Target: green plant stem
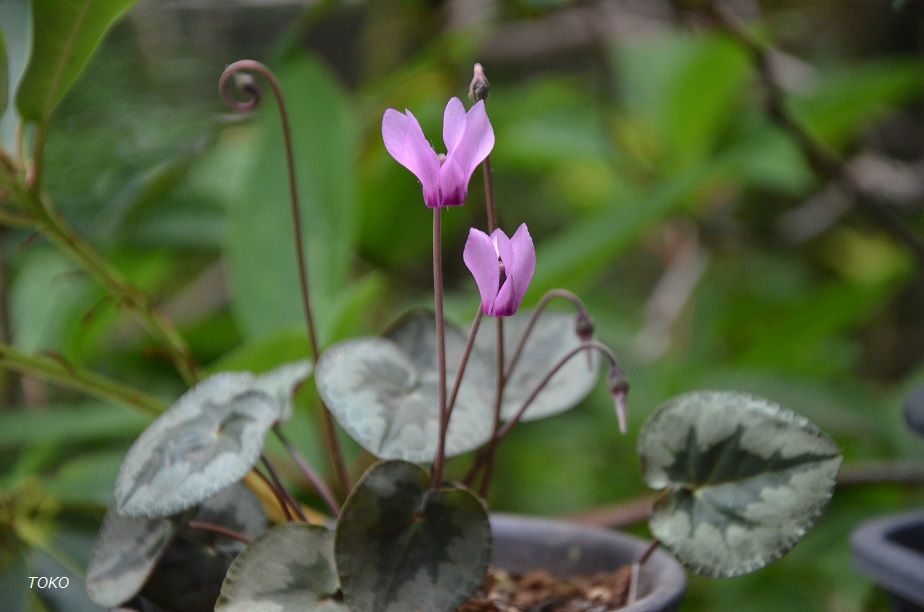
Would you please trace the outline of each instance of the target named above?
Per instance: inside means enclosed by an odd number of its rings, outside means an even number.
[[[261,99],[261,90],[255,81],[235,82],[249,97],[245,100],[238,100],[230,95],[229,86],[241,73],[254,72],[261,75],[270,86],[277,104],[283,135],[286,160],[291,212],[293,223],[295,252],[298,271],[300,295],[315,364],[319,361],[321,350],[310,297],[308,260],[302,235],[301,210],[298,193],[294,151],[288,114],[280,83],[274,73],[263,64],[254,60],[245,59],[234,62],[225,68],[219,80],[219,93],[225,103],[231,108],[238,111],[250,111],[256,108]],[[330,410],[319,397],[322,420],[322,442],[327,451],[329,461],[345,496],[351,489],[350,478],[337,435],[337,431]]]
[[[150,415],[156,415],[162,412],[166,407],[164,403],[157,399],[133,388],[113,381],[103,376],[67,362],[61,358],[44,355],[32,355],[4,344],[0,344],[0,367],[47,380],[88,394],[109,401],[141,410]]]
[[[433,269],[435,316],[438,370],[439,379],[438,384],[438,402],[440,439],[443,439],[442,433],[448,429],[447,387],[445,339],[445,325],[443,303],[443,288],[441,242],[441,208],[433,208]],[[436,488],[442,485],[445,460],[444,449],[439,449],[435,457],[432,472],[431,487]]]
[[[119,304],[127,307],[135,314],[146,331],[166,348],[177,370],[189,386],[195,385],[199,378],[196,368],[184,340],[172,323],[162,312],[153,305],[145,293],[131,284],[60,216],[47,201],[34,202],[34,212],[39,218],[39,231],[57,247],[85,270],[114,296]]]
[[[198,382],[198,373],[185,341],[170,320],[154,306],[145,293],[131,284],[88,242],[57,212],[49,200],[35,190],[37,184],[34,180],[29,187],[23,187],[16,178],[15,173],[5,166],[0,166],[0,179],[9,196],[18,202],[28,212],[19,215],[3,213],[0,220],[21,227],[28,225],[35,228],[63,253],[84,270],[110,293],[120,305],[128,307],[136,316],[149,335],[162,344],[169,354],[177,370],[187,384],[191,386]],[[37,137],[35,145],[44,147],[42,140]]]
[[[594,350],[599,352],[610,361],[613,368],[618,368],[618,362],[610,349],[597,341],[589,341],[573,349],[563,356],[551,369],[537,385],[521,406],[513,418],[506,422],[491,439],[486,447],[479,455],[464,479],[465,485],[471,485],[478,472],[490,459],[497,447],[510,433],[515,426],[519,423],[526,411],[559,371],[573,358],[582,351]]]

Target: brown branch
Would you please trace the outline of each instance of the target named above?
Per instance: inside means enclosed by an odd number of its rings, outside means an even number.
[[[772,59],[775,49],[753,36],[743,21],[718,0],[705,0],[693,4],[705,15],[749,52],[765,92],[766,115],[788,134],[799,148],[815,175],[823,181],[835,180],[841,183],[853,194],[856,205],[872,220],[900,241],[924,264],[924,241],[906,225],[899,215],[886,203],[880,195],[862,185],[848,165],[808,131],[789,110],[786,101],[786,94],[773,68]]]
[[[882,463],[870,463],[846,467],[841,470],[837,482],[837,489],[844,489],[875,485],[924,486],[924,464]],[[587,511],[563,516],[566,520],[590,526],[606,528],[626,528],[645,521],[651,513],[652,507],[658,496],[657,494],[646,494],[625,502]]]

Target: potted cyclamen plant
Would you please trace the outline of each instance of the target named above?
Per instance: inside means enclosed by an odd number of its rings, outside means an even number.
[[[320,350],[316,339],[304,255],[296,229],[302,296],[315,360],[290,364],[266,374],[222,373],[206,379],[182,396],[142,434],[127,453],[88,571],[88,592],[97,604],[145,609],[245,611],[277,610],[427,611],[518,609],[525,586],[516,576],[543,569],[556,577],[542,600],[528,604],[545,608],[665,610],[676,608],[686,588],[683,569],[664,547],[691,571],[723,578],[753,571],[786,553],[815,522],[832,493],[841,457],[831,440],[806,419],[760,398],[736,392],[699,391],[674,398],[651,415],[638,440],[646,484],[662,492],[651,515],[652,544],[621,534],[536,519],[489,515],[486,501],[497,447],[519,422],[553,416],[578,404],[594,387],[603,361],[620,428],[625,432],[628,383],[612,351],[593,337],[593,321],[580,299],[566,290],[549,291],[531,313],[518,312],[536,267],[536,252],[525,222],[510,235],[497,226],[489,160],[495,137],[486,111],[487,79],[476,64],[469,110],[455,97],[446,106],[443,127],[446,155],[434,152],[412,112],[385,111],[382,126],[385,149],[421,181],[424,203],[433,213],[434,311],[408,314],[379,337],[354,339]],[[480,305],[467,332],[443,319],[442,209],[464,204],[471,175],[484,165],[488,232],[472,228],[462,254],[480,295]],[[321,401],[327,449],[339,487],[328,486],[280,429],[291,415],[293,389],[312,375]],[[273,86],[286,134],[295,229],[300,227],[285,109],[276,79],[261,63],[245,60],[228,66],[219,83],[223,98],[237,110],[253,109],[261,92],[245,71],[259,73]],[[262,450],[269,432],[278,437],[330,511],[326,517],[305,509],[285,488]],[[334,422],[379,460],[352,484],[338,444]],[[274,495],[282,521],[271,527],[253,492],[261,489]],[[466,473],[447,472],[446,458],[475,452]],[[554,299],[570,300],[576,314],[549,311],[546,306]],[[233,82],[243,99],[229,94]]]

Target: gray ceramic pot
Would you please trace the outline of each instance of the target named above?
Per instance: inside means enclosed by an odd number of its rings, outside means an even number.
[[[509,515],[496,514],[491,517],[494,538],[492,563],[497,567],[518,573],[544,569],[558,576],[585,575],[614,570],[637,560],[648,546],[647,542],[625,534],[563,522]],[[676,610],[685,594],[687,581],[684,568],[666,552],[659,550],[646,563],[639,576],[638,601],[622,610],[626,612],[655,612]]]

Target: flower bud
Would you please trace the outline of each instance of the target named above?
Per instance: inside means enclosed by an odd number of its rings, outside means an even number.
[[[610,392],[614,402],[620,432],[625,434],[627,430],[627,399],[629,391],[629,384],[622,369],[618,366],[613,366],[610,371],[608,377],[608,384]]]
[[[488,97],[489,91],[489,82],[480,63],[475,63],[473,69],[473,78],[470,84],[469,93],[469,98],[476,102],[484,100]]]

